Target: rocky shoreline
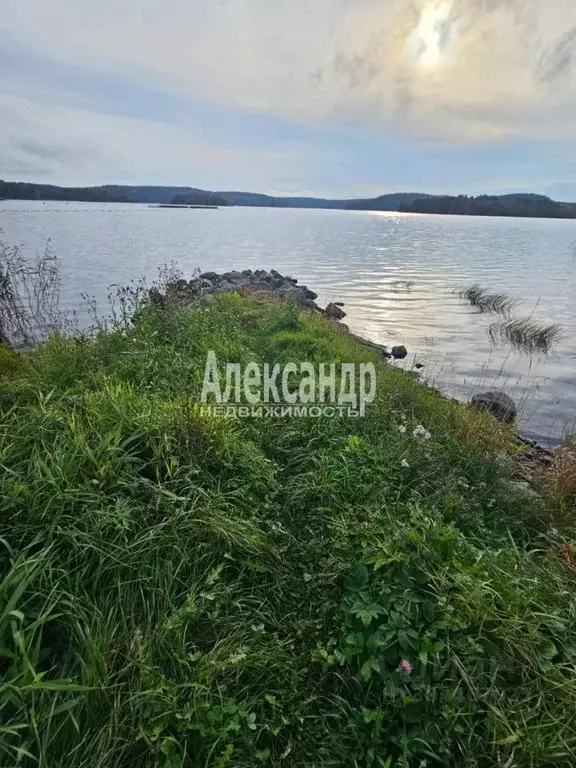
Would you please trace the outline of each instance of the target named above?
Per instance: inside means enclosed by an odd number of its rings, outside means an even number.
[[[383,359],[405,359],[409,353],[402,344],[389,348],[354,334],[342,321],[346,316],[343,302],[333,302],[322,308],[316,302],[318,295],[295,278],[283,275],[277,270],[247,270],[219,273],[213,271],[205,272],[190,280],[181,279],[167,283],[165,295],[155,288],[150,291],[151,302],[161,308],[166,305],[167,299],[176,298],[192,306],[204,303],[210,303],[215,295],[233,292],[257,294],[268,294],[282,299],[295,301],[301,308],[326,316],[335,327],[353,338],[362,346],[379,352]],[[518,475],[518,482],[529,492],[537,491],[538,477],[542,470],[550,468],[554,463],[558,449],[550,450],[517,434],[518,445],[522,448],[522,468]],[[494,391],[474,395],[469,403],[473,407],[486,409],[497,420],[510,425],[514,424],[517,414],[516,403],[504,392]]]
[[[200,301],[209,302],[214,295],[233,292],[250,293],[259,293],[275,295],[285,300],[292,300],[304,309],[324,315],[340,330],[350,335],[363,346],[378,351],[384,359],[405,359],[409,353],[403,345],[397,345],[390,349],[352,333],[347,325],[341,322],[346,316],[342,302],[329,303],[323,310],[316,302],[319,296],[305,285],[300,285],[298,279],[283,275],[275,269],[267,271],[262,269],[254,270],[247,269],[242,271],[231,271],[219,274],[211,271],[203,273],[189,281],[181,279],[167,284],[165,297],[156,289],[150,290],[150,299],[160,307],[167,297],[177,297],[193,305]]]

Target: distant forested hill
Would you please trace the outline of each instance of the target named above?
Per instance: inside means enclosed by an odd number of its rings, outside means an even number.
[[[526,217],[543,218],[576,218],[576,204],[555,202],[546,196],[531,194],[510,194],[499,196],[485,196],[471,197],[463,195],[455,197],[449,196],[419,197],[411,202],[404,203],[398,208],[402,212],[417,213],[480,216]]]
[[[423,196],[423,193],[397,193],[384,195],[373,199],[331,199],[308,197],[276,197],[267,195],[235,191],[223,191],[219,193],[237,205],[267,207],[312,208],[350,210],[385,210],[389,211],[398,210],[399,205],[404,202],[411,202],[415,199]]]
[[[189,187],[155,186],[105,185],[101,187],[81,188],[69,188],[18,182],[0,182],[0,198],[8,198],[36,200],[70,200],[104,202],[129,202],[147,204],[173,204],[174,198],[196,200],[187,204],[206,204],[285,208],[353,209],[362,210],[398,210],[399,205],[404,202],[410,202],[423,195],[415,193],[399,193],[386,195],[373,199],[362,200],[346,199],[330,199],[310,197],[278,197],[265,194],[240,191],[212,191]],[[212,203],[200,202],[216,195],[220,202]]]
[[[257,193],[238,191],[220,191],[216,192],[190,187],[110,185],[77,188],[19,182],[0,182],[0,199],[48,200],[102,202],[130,202],[148,204],[174,204],[174,199],[185,200],[187,205],[228,205],[285,208],[305,208],[380,211],[399,211],[412,213],[447,214],[482,216],[536,217],[551,218],[576,218],[576,203],[560,203],[540,194],[509,194],[498,196],[437,196],[411,192],[386,194],[371,199],[331,199],[308,197],[279,197]]]
[[[277,197],[264,194],[238,191],[222,191],[218,193],[235,205],[246,206],[288,208],[310,208],[333,209],[344,209],[350,201],[309,197]]]
[[[92,202],[129,202],[129,198],[122,194],[115,194],[109,191],[104,187],[67,187],[19,182],[6,182],[0,180],[0,199],[37,200],[46,200]]]

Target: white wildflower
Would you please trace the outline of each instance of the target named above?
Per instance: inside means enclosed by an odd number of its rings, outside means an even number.
[[[403,459],[401,463],[401,466],[404,468],[409,468],[409,462],[405,459]]]
[[[399,431],[401,434],[405,434],[407,432],[407,428],[406,425],[403,424],[398,427]]]
[[[413,431],[413,437],[421,437],[426,440],[430,440],[432,434],[421,425],[418,425]]]

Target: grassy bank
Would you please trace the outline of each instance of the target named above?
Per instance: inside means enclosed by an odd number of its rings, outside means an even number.
[[[2,487],[0,530],[0,765],[124,768],[128,766],[376,768],[403,766],[571,766],[575,764],[576,573],[572,561],[570,512],[516,491],[504,481],[513,470],[513,436],[487,417],[443,398],[363,348],[324,320],[291,307],[233,295],[221,296],[203,310],[142,311],[134,328],[120,317],[94,340],[54,338],[25,357],[0,349],[0,467]],[[195,411],[208,350],[224,361],[375,362],[378,375],[377,397],[366,418],[222,420]]]

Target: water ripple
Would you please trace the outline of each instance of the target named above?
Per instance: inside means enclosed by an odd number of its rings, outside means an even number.
[[[547,442],[557,442],[565,426],[572,428],[576,419],[576,319],[572,303],[576,292],[576,261],[573,254],[576,222],[566,221],[421,216],[372,212],[307,211],[239,208],[210,211],[154,210],[146,206],[126,205],[39,203],[0,202],[0,229],[6,242],[22,244],[30,254],[42,249],[49,237],[63,267],[62,298],[66,307],[78,310],[80,293],[94,294],[104,304],[109,283],[124,283],[139,275],[155,278],[158,265],[176,259],[185,271],[241,268],[276,268],[301,280],[319,293],[319,301],[345,301],[350,327],[381,343],[405,343],[410,352],[406,368],[416,359],[425,361],[427,375],[449,392],[463,398],[480,389],[497,387],[509,390],[521,405],[525,433]],[[547,323],[560,323],[564,330],[558,349],[548,357],[526,358],[491,344],[486,331],[492,319],[467,308],[453,291],[477,282],[521,300],[518,311]]]

